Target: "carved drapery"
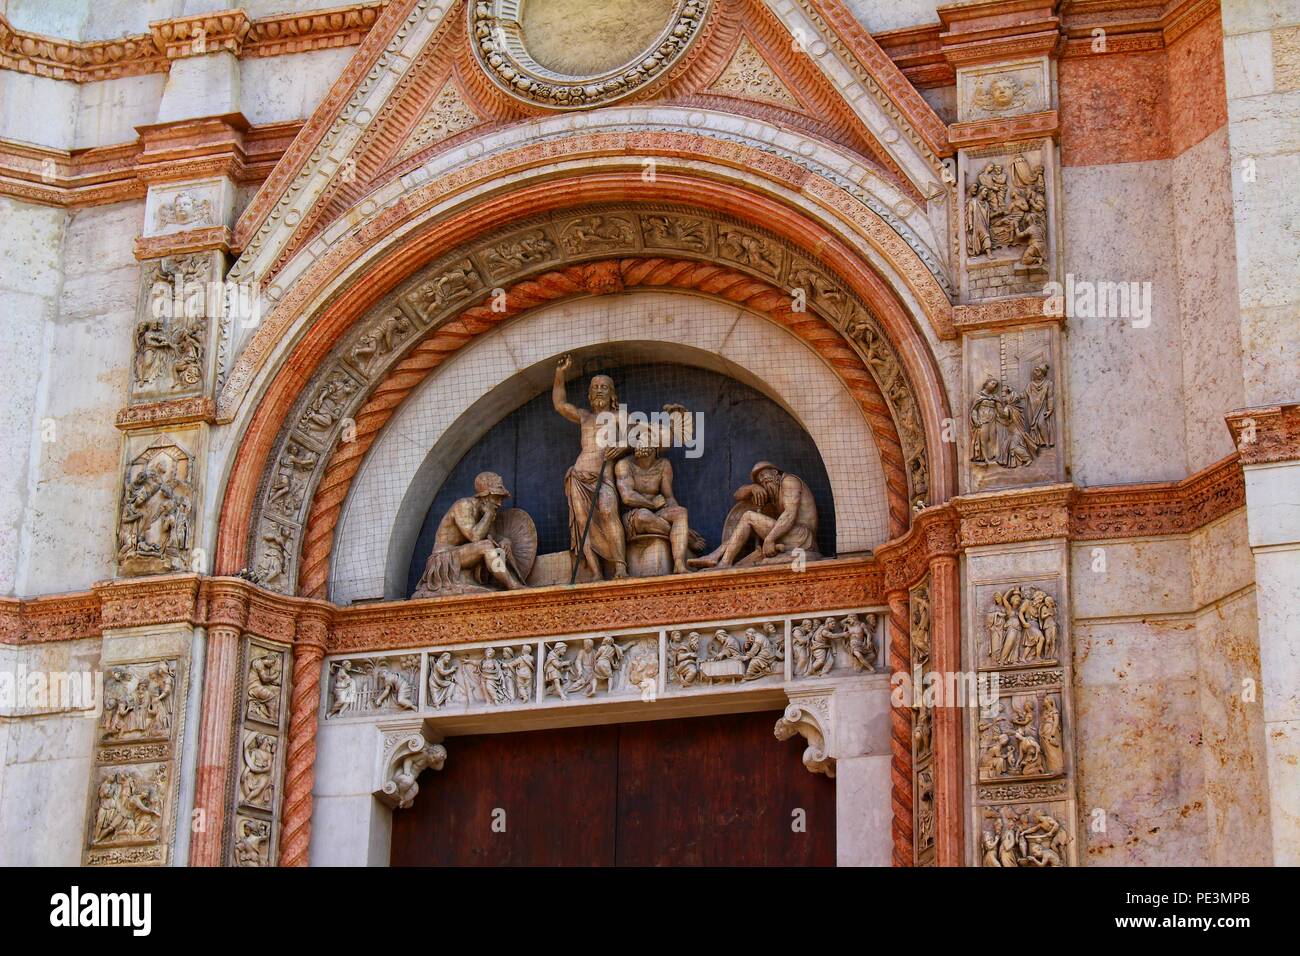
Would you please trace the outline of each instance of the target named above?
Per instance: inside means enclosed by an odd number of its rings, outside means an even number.
[[[293,664],[290,647],[246,635],[242,642],[237,686],[235,719],[238,726],[232,779],[228,788],[230,821],[226,836],[226,863],[239,867],[267,867],[276,864],[285,758],[288,678]]]

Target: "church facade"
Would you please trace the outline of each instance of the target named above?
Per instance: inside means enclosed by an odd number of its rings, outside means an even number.
[[[1294,0],[904,0],[447,0],[47,3],[0,0],[0,365],[6,385],[0,492],[0,861],[6,865],[171,866],[666,864],[941,866],[1300,864],[1300,257],[1295,230],[1300,152],[1300,4]]]

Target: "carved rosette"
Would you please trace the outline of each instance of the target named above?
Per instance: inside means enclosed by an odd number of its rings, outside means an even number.
[[[386,418],[357,415],[362,406],[380,391],[395,405],[398,394],[389,374],[406,359],[416,362],[416,347],[461,313],[486,301],[496,289],[509,291],[524,282],[528,300],[536,300],[539,290],[526,283],[538,275],[573,265],[632,258],[647,260],[634,274],[644,276],[655,260],[677,259],[721,265],[782,289],[789,297],[790,312],[808,312],[829,322],[863,361],[887,405],[887,413],[902,446],[912,507],[917,511],[930,504],[929,463],[920,408],[897,353],[875,317],[838,278],[774,236],[723,217],[672,206],[603,207],[546,216],[501,231],[443,257],[393,293],[350,332],[332,358],[317,371],[287,421],[265,473],[249,534],[249,570],[263,587],[285,594],[296,593],[300,577],[310,577],[313,584],[323,572],[315,566],[299,567],[311,501],[342,438],[351,449],[361,447]],[[587,290],[596,293],[623,286],[624,276],[598,271],[584,278]],[[426,372],[443,359],[440,352],[404,369]]]
[[[558,9],[564,5],[533,0],[530,6],[541,11],[537,17],[518,0],[482,0],[468,5],[470,45],[479,64],[494,83],[511,96],[533,105],[558,110],[587,109],[610,104],[657,85],[682,61],[702,31],[713,0],[648,0],[640,5],[645,12],[663,14],[657,22],[636,16],[637,2],[608,0],[612,15],[621,17],[619,21],[598,24],[599,30],[616,30],[608,36],[624,38],[629,24],[635,24],[644,45],[639,49],[627,49],[624,63],[602,62],[604,51],[584,38],[580,25],[571,22],[572,15],[592,16],[606,12],[571,3],[569,11]]]

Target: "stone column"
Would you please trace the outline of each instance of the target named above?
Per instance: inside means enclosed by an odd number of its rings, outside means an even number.
[[[1223,0],[1221,8],[1237,254],[1237,275],[1245,401],[1249,407],[1229,415],[1245,472],[1249,539],[1255,560],[1262,690],[1275,865],[1300,865],[1300,814],[1294,795],[1300,787],[1300,670],[1295,642],[1300,631],[1300,524],[1295,493],[1300,484],[1300,286],[1300,249],[1294,237],[1294,224],[1300,215],[1300,196],[1294,186],[1300,175],[1300,153],[1294,132],[1300,85],[1300,4]]]
[[[308,865],[313,809],[313,792],[317,751],[317,733],[321,696],[322,663],[328,638],[329,626],[328,609],[312,607],[304,611],[298,622],[294,648],[294,662],[290,703],[285,780],[281,811],[279,864],[283,866],[304,866]]]
[[[915,863],[912,778],[913,766],[912,751],[913,729],[912,709],[905,706],[892,706],[891,711],[891,772],[893,779],[891,798],[893,809],[893,865],[898,866],[911,866]],[[910,675],[911,666],[908,618],[908,597],[906,589],[895,589],[888,594],[890,612],[887,627],[889,668],[893,677]]]
[[[935,807],[938,824],[935,835],[936,864],[942,866],[959,866],[964,864],[963,829],[964,814],[962,753],[963,709],[961,701],[945,699],[933,711],[933,748],[936,752],[953,755],[953,759],[936,761],[933,767]],[[958,563],[954,553],[934,556],[930,563],[930,603],[932,619],[931,647],[932,653],[930,669],[937,674],[946,676],[960,673],[962,669]]]
[[[195,824],[190,846],[190,864],[194,866],[221,866],[226,825],[226,785],[231,776],[235,727],[235,701],[242,634],[247,610],[243,594],[234,586],[227,590],[215,581],[209,600],[209,623],[202,706],[202,715],[195,781]]]
[[[1296,649],[1300,626],[1300,507],[1296,506],[1300,482],[1300,404],[1238,411],[1227,417],[1235,436],[1245,475],[1249,543],[1254,557],[1264,731],[1271,813],[1273,864],[1300,866],[1300,811],[1294,795],[1300,791],[1300,650]]]

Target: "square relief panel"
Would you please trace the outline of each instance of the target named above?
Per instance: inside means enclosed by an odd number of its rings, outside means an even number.
[[[200,499],[199,477],[197,464],[200,459],[202,432],[198,429],[182,429],[163,433],[132,433],[124,444],[123,476],[117,528],[117,564],[120,575],[129,576],[191,570],[196,549],[196,508]]]
[[[875,672],[882,657],[882,629],[881,616],[874,613],[855,613],[840,617],[808,618],[791,621],[791,646],[790,676],[794,681]]]
[[[429,652],[426,706],[435,711],[448,711],[475,708],[496,708],[533,703],[538,699],[539,646],[535,642],[490,646],[468,650]]]
[[[1002,693],[989,705],[981,708],[978,718],[978,780],[980,784],[999,781],[1043,780],[1062,776],[1066,773],[1067,761],[1063,729],[1063,708],[1059,691],[1030,690],[1020,692]]]
[[[962,210],[962,292],[964,302],[980,302],[1004,297],[1043,294],[1047,283],[1056,275],[1056,200],[1054,147],[1049,139],[994,145],[962,151],[959,158],[958,187]]]
[[[221,178],[189,183],[179,186],[151,187],[147,196],[144,235],[149,237],[206,228],[226,226],[229,222],[234,202],[234,187],[228,179]]]
[[[666,648],[668,670],[666,686],[668,690],[686,690],[758,682],[783,681],[786,673],[785,635],[781,622],[769,622],[694,629],[675,629],[669,632]],[[823,640],[830,641],[823,630]]]
[[[979,865],[986,867],[1019,867],[1070,866],[1077,865],[1075,827],[1069,802],[1032,802],[1028,801],[981,807],[978,839]]]
[[[1057,585],[1040,582],[979,587],[975,590],[977,605],[975,609],[977,666],[981,670],[998,670],[1059,665],[1063,650],[1061,613],[1056,595]]]
[[[660,669],[658,633],[642,635],[593,637],[545,643],[539,702],[600,697],[633,696],[651,696],[658,690]]]
[[[965,336],[963,344],[965,370],[961,459],[967,492],[1064,481],[1061,389],[1058,334],[1054,326],[1024,327],[998,333]]]
[[[135,327],[129,398],[132,403],[161,401],[205,395],[215,380],[218,324],[212,320],[222,312],[221,254],[217,252],[194,252],[145,261],[141,266],[141,283]]]
[[[957,74],[958,116],[959,122],[1006,118],[1011,116],[1041,112],[1052,108],[1050,63],[1046,57],[1016,63],[958,69]]]
[[[327,719],[375,714],[411,712],[418,711],[421,661],[419,653],[365,658],[349,658],[333,661],[329,665],[329,689],[326,713]]]

